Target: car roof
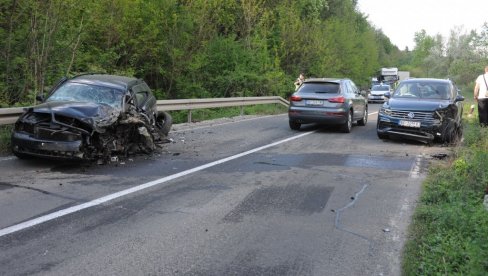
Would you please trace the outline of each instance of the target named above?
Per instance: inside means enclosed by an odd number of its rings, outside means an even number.
[[[95,85],[110,87],[116,88],[124,90],[135,83],[142,82],[136,78],[132,77],[121,76],[105,74],[84,74],[73,77],[68,81],[73,82]]]
[[[303,81],[306,83],[309,82],[334,82],[338,83],[347,79],[341,78],[309,78]]]
[[[429,78],[410,78],[412,79],[403,80],[402,83],[425,83],[429,82],[430,84],[431,82],[446,83],[444,84],[452,83],[452,81],[448,79]]]

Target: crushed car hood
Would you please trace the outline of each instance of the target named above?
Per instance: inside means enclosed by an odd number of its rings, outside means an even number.
[[[53,114],[77,119],[82,122],[91,126],[94,130],[101,131],[101,128],[111,125],[117,121],[121,111],[108,105],[85,102],[49,102],[38,105],[28,109],[28,111],[39,113],[49,113]]]
[[[395,110],[403,110],[420,111],[424,111],[426,112],[438,110],[440,108],[444,108],[450,105],[450,101],[446,100],[432,99],[433,100],[425,99],[410,99],[394,98],[390,98],[384,105],[384,107]]]

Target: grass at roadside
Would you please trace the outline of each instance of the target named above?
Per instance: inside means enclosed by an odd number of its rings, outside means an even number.
[[[409,229],[409,238],[405,247],[403,259],[403,275],[488,275],[488,211],[484,210],[483,201],[485,192],[488,187],[488,129],[479,127],[477,123],[477,113],[470,118],[465,114],[464,143],[454,150],[454,155],[448,162],[432,166],[424,185],[422,194]],[[466,114],[469,110],[469,105],[465,109]]]
[[[192,121],[195,122],[199,121],[238,116],[241,114],[241,107],[230,107],[228,108],[200,109],[192,111]],[[243,109],[243,115],[268,115],[285,113],[287,109],[286,107],[280,104],[268,104],[266,105],[245,106]],[[0,125],[0,155],[10,154],[10,137],[12,129],[12,125]],[[169,113],[172,115],[174,124],[187,122],[188,111],[173,111]]]
[[[6,154],[10,152],[10,137],[13,125],[0,125],[0,154]]]

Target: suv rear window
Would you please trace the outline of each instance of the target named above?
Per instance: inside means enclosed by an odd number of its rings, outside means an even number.
[[[339,93],[339,87],[340,87],[339,83],[333,83],[319,82],[315,83],[307,82],[308,83],[303,83],[301,87],[299,88],[298,92],[303,93],[325,93],[332,94]]]
[[[390,87],[389,86],[381,85],[376,85],[372,87],[372,90],[379,91],[389,91],[390,89]]]

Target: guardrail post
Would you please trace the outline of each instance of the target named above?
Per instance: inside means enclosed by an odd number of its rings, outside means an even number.
[[[188,111],[188,123],[191,123],[192,121],[192,111],[190,108]]]
[[[243,116],[244,114],[244,106],[240,106],[240,116]]]

